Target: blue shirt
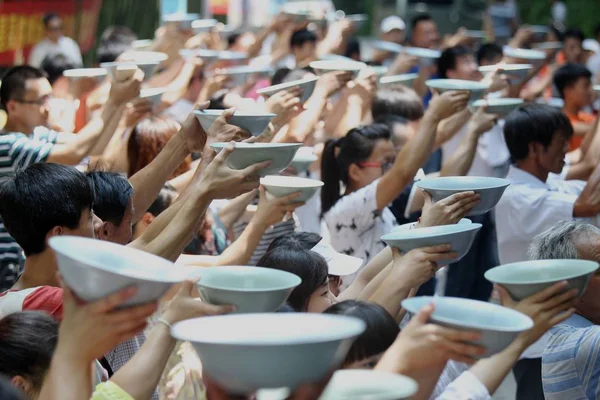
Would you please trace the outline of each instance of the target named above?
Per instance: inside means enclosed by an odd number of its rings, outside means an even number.
[[[542,362],[542,380],[545,398],[549,400],[580,400],[595,399],[600,396],[600,328],[582,316],[575,314],[567,320],[551,329],[550,336],[543,353]]]

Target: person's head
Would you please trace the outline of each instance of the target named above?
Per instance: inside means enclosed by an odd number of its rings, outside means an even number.
[[[394,148],[391,138],[391,133],[387,124],[374,124],[351,129],[346,136],[336,140],[329,140],[323,149],[321,168],[321,178],[324,183],[321,192],[322,214],[326,213],[341,198],[340,189],[340,181],[344,184],[348,192],[356,191],[380,178],[392,166],[395,156]]]
[[[92,189],[85,175],[73,167],[50,163],[37,163],[16,172],[14,176],[3,178],[0,182],[0,215],[7,230],[23,250],[26,256],[38,255],[47,249],[47,242],[50,237],[61,235],[70,235],[94,238],[92,205],[94,197]]]
[[[38,126],[46,126],[48,122],[50,107],[50,101],[52,98],[52,87],[44,72],[36,68],[25,65],[21,65],[11,69],[4,75],[0,89],[0,99],[4,108],[8,115],[8,122],[20,126],[27,131],[22,133],[29,134],[33,133],[33,129]]]
[[[302,29],[294,32],[290,40],[290,44],[291,52],[294,56],[297,61],[300,61],[310,59],[315,56],[316,52],[317,44],[317,37],[315,33],[306,29]]]
[[[127,179],[117,173],[100,171],[88,171],[86,176],[94,194],[94,214],[103,221],[94,227],[97,238],[103,240],[121,244],[124,245],[130,242],[132,238],[133,198],[133,188]]]
[[[101,36],[96,55],[98,64],[106,62],[114,62],[123,53],[131,49],[133,43],[137,38],[137,37],[130,28],[123,26],[111,26],[106,28]]]
[[[415,122],[419,121],[424,115],[424,107],[421,99],[414,90],[405,87],[401,85],[396,85],[383,89],[377,90],[373,99],[371,109],[372,118],[375,120],[388,115],[392,115],[406,118],[408,121]]]
[[[130,177],[148,165],[162,151],[169,141],[180,129],[180,125],[174,120],[170,118],[157,116],[151,116],[141,120],[132,131],[129,138],[127,146],[127,152],[129,168],[127,173]],[[178,176],[190,169],[190,160],[186,159],[174,172],[171,178]]]
[[[440,36],[438,30],[437,25],[433,19],[429,14],[421,14],[412,19],[411,26],[411,44],[416,47],[429,48],[437,48],[440,41]]]
[[[573,128],[568,118],[559,110],[550,106],[541,104],[528,104],[520,107],[512,112],[506,117],[504,129],[505,140],[512,159],[518,166],[535,175],[542,176],[552,173],[560,173],[565,164],[564,159],[566,154],[569,150],[569,140],[573,133]]]
[[[392,345],[399,333],[400,329],[394,318],[382,307],[378,304],[352,300],[346,300],[330,307],[323,313],[354,317],[358,318],[365,322],[366,326],[365,330],[353,343],[343,363],[343,368],[360,369],[373,369],[385,351]]]
[[[46,374],[50,367],[51,360],[57,343],[58,335],[58,322],[46,313],[33,311],[24,311],[10,314],[0,319],[0,376],[6,376],[14,386],[26,394],[29,399],[37,399],[45,378]]]
[[[271,80],[271,85],[275,85],[299,80],[315,76],[313,73],[303,68],[293,69],[285,68],[281,68],[276,71]]]
[[[328,265],[324,258],[320,255],[309,250],[295,249],[282,246],[269,251],[258,261],[257,265],[261,267],[276,269],[286,271],[294,274],[300,277],[303,281],[292,292],[288,298],[288,303],[296,312],[313,312],[318,313],[322,312],[336,302],[335,298],[329,290],[328,277]]]
[[[397,154],[407,142],[415,135],[415,131],[408,120],[406,118],[396,115],[390,114],[388,115],[384,115],[375,119],[375,123],[383,123],[388,125],[391,132],[391,138],[394,148],[394,150]]]
[[[405,39],[405,35],[406,25],[402,19],[397,16],[393,15],[387,17],[382,20],[380,28],[381,32],[381,38],[382,40],[399,44],[403,44]]]
[[[54,42],[58,42],[63,33],[63,22],[59,15],[53,13],[49,13],[43,16],[43,21],[45,32],[47,38]]]
[[[227,49],[232,51],[247,52],[250,48],[256,41],[256,37],[254,33],[250,32],[241,32],[239,33],[234,33],[230,35],[227,39],[228,45]]]
[[[41,65],[41,69],[46,75],[50,84],[54,86],[55,82],[59,79],[63,78],[63,72],[67,70],[79,67],[77,66],[62,53],[51,53],[44,58]]]
[[[159,193],[159,194],[142,218],[133,226],[134,232],[133,238],[136,239],[141,236],[154,220],[169,207],[177,196],[177,192],[168,182]]]
[[[593,102],[594,98],[594,92],[592,84],[592,74],[583,64],[569,64],[562,65],[555,73],[553,78],[554,83],[564,101],[567,108],[575,108],[579,110]]]
[[[585,37],[582,31],[578,29],[570,29],[565,32],[564,37],[564,46],[563,50],[565,57],[567,63],[579,63],[583,62],[583,42]]]
[[[494,65],[500,63],[503,57],[503,50],[501,46],[495,43],[486,43],[479,48],[477,52],[477,61],[480,66]]]
[[[456,46],[444,50],[437,62],[438,71],[439,77],[443,78],[469,80],[479,80],[481,77],[472,50],[465,46]]]
[[[532,260],[553,259],[580,259],[600,262],[600,253],[598,249],[600,245],[600,229],[595,226],[581,221],[572,220],[559,222],[551,228],[534,237],[529,249],[529,255]],[[600,298],[598,294],[600,287],[600,273],[596,272],[591,278],[586,290],[579,299],[576,308],[577,312],[587,318],[593,320],[596,324],[600,323]]]
[[[356,61],[361,61],[361,49],[360,42],[356,37],[352,37],[348,39],[347,43],[346,48],[343,55],[347,57]]]

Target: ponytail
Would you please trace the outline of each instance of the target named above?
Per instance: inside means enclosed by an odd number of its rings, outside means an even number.
[[[342,171],[336,159],[336,151],[339,147],[339,141],[337,140],[331,139],[326,142],[322,155],[321,168],[321,178],[324,184],[321,190],[321,216],[331,209],[341,197],[340,192],[340,182],[342,179]]]

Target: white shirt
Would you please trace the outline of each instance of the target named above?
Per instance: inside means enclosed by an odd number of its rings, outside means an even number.
[[[51,54],[60,53],[63,55],[77,66],[81,66],[83,65],[81,53],[78,44],[72,39],[63,35],[56,43],[46,38],[37,44],[32,50],[29,57],[29,65],[30,65],[39,69],[45,57]]]
[[[429,400],[490,400],[491,398],[487,388],[478,379],[478,378],[469,371],[469,365],[452,361],[448,361]]]

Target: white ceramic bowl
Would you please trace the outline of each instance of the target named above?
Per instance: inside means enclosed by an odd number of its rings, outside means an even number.
[[[466,36],[473,39],[485,39],[486,37],[486,35],[484,31],[478,30],[467,30],[466,32]]]
[[[353,369],[337,370],[319,399],[320,400],[399,400],[408,399],[415,395],[418,389],[418,385],[416,381],[411,378],[398,374],[371,370]]]
[[[533,44],[533,48],[537,50],[559,50],[563,48],[564,47],[563,43],[559,41],[554,41],[556,42],[545,42]]]
[[[345,19],[354,23],[355,27],[355,29],[360,29],[368,20],[368,16],[365,14],[353,14],[351,15],[347,15],[346,14]]]
[[[503,74],[508,75],[513,83],[517,83],[525,79],[533,67],[533,64],[506,64],[504,65],[498,64],[495,65],[481,66],[477,69],[481,72],[485,74],[501,69]]]
[[[381,51],[393,53],[402,53],[404,48],[403,46],[393,42],[384,41],[380,40],[376,40],[372,42],[372,46],[376,49]]]
[[[225,51],[219,51],[217,54],[217,59],[223,61],[237,62],[241,62],[248,59],[248,55],[245,53],[233,51],[227,51],[223,50]]]
[[[432,197],[435,202],[439,201],[456,193],[468,191],[473,191],[479,194],[481,198],[479,202],[473,209],[469,215],[481,215],[494,208],[502,196],[506,188],[510,185],[510,181],[501,178],[485,177],[468,176],[466,177],[449,177],[427,178],[414,183],[420,188],[428,192]]]
[[[150,51],[128,51],[122,54],[122,61],[132,62],[137,64],[139,63],[162,62],[168,59],[168,55],[164,53],[160,52]]]
[[[236,66],[223,69],[221,69],[219,73],[223,75],[229,76],[230,80],[237,86],[241,86],[248,81],[249,76],[253,75],[260,77],[270,77],[274,72],[273,68],[269,67]]]
[[[140,90],[140,98],[147,99],[151,101],[154,108],[158,107],[161,103],[162,96],[166,89],[162,88],[144,88]]]
[[[521,300],[545,289],[560,281],[566,280],[568,283],[566,290],[574,289],[578,289],[580,297],[584,293],[591,277],[599,267],[598,263],[592,261],[571,259],[555,259],[551,260],[538,260],[513,263],[499,266],[486,271],[485,278],[490,281],[501,285],[506,288],[510,295],[516,300]]]
[[[411,222],[413,223],[409,223],[397,226],[392,229],[391,233],[398,232],[406,231],[408,230],[415,229],[417,222]],[[457,224],[471,224],[472,222],[471,220],[466,218],[461,218],[463,219],[459,220]]]
[[[342,363],[354,339],[365,330],[365,323],[357,318],[343,316],[312,313],[272,313],[268,314],[241,314],[191,319],[175,324],[171,330],[172,337],[191,342],[199,356],[204,371],[230,394],[248,394],[260,389],[279,388],[284,387],[294,389],[305,383],[318,382],[330,371],[338,368]]]
[[[76,80],[88,78],[94,79],[95,81],[100,82],[105,79],[108,71],[104,68],[79,68],[77,69],[71,69],[63,71],[63,76],[73,80]]]
[[[335,54],[326,54],[318,56],[319,60],[328,61],[338,61],[349,62],[353,62],[356,60],[351,59],[351,58]]]
[[[595,85],[594,84],[593,89],[596,93],[600,93],[600,85]]]
[[[389,70],[389,68],[385,66],[369,66],[368,69],[372,70],[376,76],[381,77],[386,74]]]
[[[461,330],[473,330],[481,332],[482,338],[474,343],[484,347],[488,350],[481,358],[488,357],[504,350],[520,333],[533,327],[533,321],[526,315],[508,308],[487,302],[451,297],[438,297],[422,296],[404,300],[401,306],[412,315],[416,314],[421,309],[431,303],[435,303],[435,310],[431,317],[430,321],[439,325]]]
[[[200,33],[209,31],[214,28],[218,25],[218,21],[215,19],[198,19],[194,21],[193,21],[191,25],[191,27],[195,32],[196,33]]]
[[[269,175],[261,178],[260,182],[266,189],[267,198],[282,197],[295,193],[300,192],[300,196],[293,201],[295,202],[306,202],[315,195],[319,188],[323,186],[323,182],[319,180],[313,179],[290,176]]]
[[[192,29],[193,23],[196,20],[200,19],[200,14],[180,13],[176,13],[172,14],[166,15],[161,19],[166,23],[176,23],[179,29],[183,31],[188,31]]]
[[[295,169],[298,174],[305,173],[309,169],[312,164],[318,160],[318,158],[314,151],[312,147],[303,147],[298,150],[292,161],[291,166]]]
[[[423,59],[433,60],[438,59],[441,55],[441,51],[424,48],[414,47],[404,47],[404,52],[409,55],[417,57]]]
[[[367,67],[365,63],[354,61],[350,61],[346,62],[334,60],[325,60],[323,61],[314,61],[309,64],[311,68],[312,68],[319,73],[324,73],[334,71],[341,71],[352,72],[354,77],[358,76],[359,71]]]
[[[406,73],[408,74],[403,74],[391,76],[385,76],[380,78],[379,82],[381,86],[396,84],[401,84],[408,87],[411,87],[418,76],[418,73]]]
[[[501,117],[504,117],[517,108],[523,104],[524,104],[524,100],[519,98],[497,98],[495,99],[486,99],[488,100],[481,99],[474,102],[472,104],[473,107],[477,108],[487,104],[486,112],[491,114],[495,114]]]
[[[443,262],[439,262],[440,265],[447,265],[458,261],[464,257],[470,249],[476,236],[482,225],[477,223],[459,224],[428,227],[406,230],[394,231],[381,237],[381,240],[385,242],[391,247],[397,248],[404,253],[414,249],[431,246],[447,244],[451,245],[451,251],[457,253],[457,257]]]
[[[131,62],[105,62],[107,63],[102,63],[101,62],[100,67],[106,70],[109,77],[113,80],[117,79],[116,78],[115,74],[116,74],[117,67],[122,66],[132,67],[134,66],[137,68],[136,64]]]
[[[503,50],[504,56],[517,59],[536,61],[540,61],[545,59],[546,55],[543,51],[527,49],[518,48],[516,49],[511,47],[505,46]]]
[[[489,83],[474,81],[455,79],[430,79],[425,82],[426,86],[441,93],[451,90],[458,90],[471,92],[470,102],[473,102],[483,97],[483,96],[490,85]]]
[[[132,43],[132,47],[137,50],[146,50],[151,47],[153,43],[153,39],[142,39],[140,40],[136,40]]]
[[[73,236],[57,236],[49,239],[49,245],[55,252],[60,272],[65,282],[74,292],[78,297],[87,302],[92,302],[98,300],[127,287],[135,286],[138,292],[122,305],[126,307],[159,300],[173,284],[181,282],[185,279],[189,270],[177,267],[169,261],[143,251],[105,241]]]
[[[202,269],[200,274],[201,278],[196,284],[199,293],[202,300],[208,303],[218,305],[236,305],[236,313],[250,313],[273,312],[283,305],[294,288],[301,284],[301,278],[291,273],[275,269],[249,266],[222,266]]]
[[[249,143],[239,142],[232,153],[227,157],[227,164],[230,168],[238,170],[243,169],[251,165],[266,161],[271,161],[270,165],[260,171],[260,176],[265,176],[278,173],[286,169],[290,164],[296,152],[302,145],[301,143]],[[216,143],[211,145],[212,148],[219,152],[229,143]]]
[[[245,130],[254,136],[258,136],[265,130],[276,114],[268,113],[260,113],[236,111],[228,120],[228,124],[237,126]],[[224,110],[195,110],[194,113],[198,119],[203,129],[207,131],[215,120],[221,115]]]
[[[303,79],[287,82],[267,87],[257,90],[257,93],[265,96],[269,97],[278,92],[292,88],[299,87],[302,91],[300,98],[301,102],[305,102],[311,95],[314,90],[316,83],[318,80],[317,76]]]
[[[122,66],[128,66],[135,65],[144,72],[144,80],[148,80],[152,75],[160,63],[157,59],[150,61],[122,61],[103,63],[100,64],[100,67],[105,68],[112,79],[115,79],[115,75],[117,67]]]

